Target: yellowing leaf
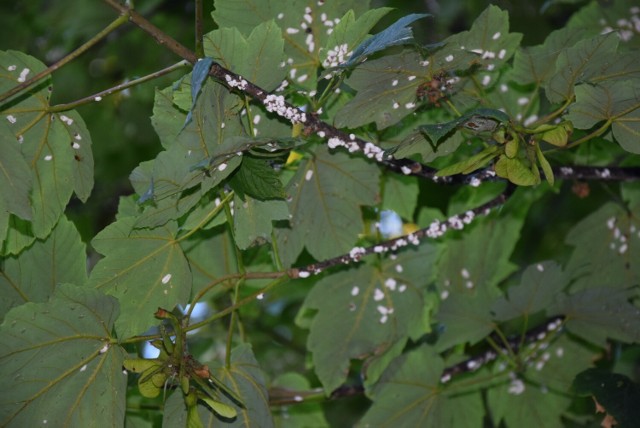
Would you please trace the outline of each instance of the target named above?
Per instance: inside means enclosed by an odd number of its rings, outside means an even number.
[[[158,365],[153,365],[143,371],[138,380],[139,391],[143,397],[152,398],[156,397],[159,395],[163,388],[167,379],[167,376]]]
[[[212,399],[206,396],[201,396],[200,399],[206,403],[212,410],[221,416],[228,418],[235,418],[237,415],[237,411],[234,407]]]
[[[531,186],[539,183],[539,178],[532,171],[530,167],[525,165],[521,159],[517,158],[511,159],[505,156],[500,156],[495,165],[495,171],[498,176],[506,178],[513,183],[522,186]]]
[[[123,361],[123,367],[129,371],[136,373],[142,373],[152,368],[156,368],[162,365],[161,361],[154,359],[150,359],[138,358],[132,359],[128,358]]]

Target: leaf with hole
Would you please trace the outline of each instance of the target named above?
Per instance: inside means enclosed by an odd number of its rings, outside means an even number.
[[[633,426],[640,418],[640,407],[636,405],[640,400],[640,385],[634,382],[628,377],[621,374],[608,372],[602,369],[590,368],[578,374],[573,383],[573,388],[579,395],[590,395],[594,397],[597,403],[605,409],[606,413],[612,415],[620,426]]]

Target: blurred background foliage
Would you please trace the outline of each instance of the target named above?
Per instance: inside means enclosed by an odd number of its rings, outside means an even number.
[[[88,204],[72,203],[68,211],[86,242],[113,220],[120,195],[133,193],[127,176],[141,161],[152,159],[160,150],[160,145],[150,121],[155,89],[166,87],[179,77],[179,72],[169,75],[106,98],[99,103],[81,106],[78,110],[86,122],[92,136],[95,161],[95,187]],[[116,18],[116,13],[103,2],[94,0],[32,0],[26,1],[0,2],[0,50],[21,50],[50,65],[88,40]],[[523,45],[540,44],[549,32],[562,26],[573,12],[586,2],[573,0],[555,1],[503,1],[372,0],[371,7],[391,6],[397,9],[381,20],[378,30],[409,13],[429,13],[434,16],[415,28],[416,40],[425,43],[437,42],[450,34],[468,29],[476,17],[491,3],[509,11],[512,31],[524,33]],[[70,102],[135,78],[149,74],[179,61],[172,53],[153,42],[146,34],[130,25],[124,25],[78,59],[54,73],[53,104]],[[139,0],[134,3],[137,11],[186,46],[194,48],[193,23],[195,1]],[[209,17],[214,5],[212,0],[204,2],[204,32],[213,30],[215,25]]]

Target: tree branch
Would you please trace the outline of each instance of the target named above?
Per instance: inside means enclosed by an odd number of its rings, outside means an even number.
[[[500,354],[508,355],[508,345],[516,353],[525,344],[540,343],[542,348],[542,344],[547,343],[550,337],[561,332],[564,317],[556,316],[549,319],[544,323],[525,332],[524,337],[519,335],[508,338],[508,344],[500,348]],[[491,350],[480,353],[444,369],[440,378],[440,383],[444,384],[450,381],[455,376],[476,371],[483,366],[499,358],[499,354]],[[271,405],[292,405],[306,402],[308,397],[316,401],[321,390],[317,389],[306,391],[287,390],[280,388],[271,388],[269,392],[269,401]],[[362,383],[351,385],[342,385],[333,391],[328,398],[332,400],[362,395],[365,391]],[[534,353],[531,358],[536,358]]]
[[[449,229],[460,230],[473,221],[475,217],[488,214],[492,209],[505,203],[513,188],[512,186],[509,189],[490,201],[480,206],[457,215],[452,216],[443,221],[436,220],[426,227],[409,234],[382,242],[368,247],[354,247],[349,253],[298,268],[289,269],[289,276],[292,278],[306,278],[313,274],[318,274],[332,267],[359,261],[363,256],[371,254],[383,254],[410,245],[419,245],[421,240],[425,238],[435,239],[440,237],[446,233]]]
[[[342,131],[321,120],[313,113],[308,113],[285,101],[284,96],[270,93],[235,73],[214,62],[208,74],[230,89],[243,93],[265,106],[267,110],[284,118],[293,124],[300,123],[304,125],[304,135],[315,134],[326,140],[329,148],[345,147],[351,153],[362,151],[366,157],[374,160],[395,172],[427,179],[441,184],[466,184],[477,186],[486,180],[500,180],[492,169],[485,169],[470,175],[457,175],[446,177],[438,177],[434,169],[410,159],[394,159],[386,155],[383,149],[373,143]],[[198,60],[197,55],[175,40],[134,11],[112,0],[103,0],[110,6],[122,14],[128,16],[130,21],[153,37],[157,42],[192,64]],[[612,180],[634,180],[640,178],[640,168],[572,167],[579,175],[574,176],[558,168],[560,178]],[[582,168],[584,174],[579,174]]]

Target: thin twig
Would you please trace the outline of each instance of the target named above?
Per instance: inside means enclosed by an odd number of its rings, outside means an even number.
[[[110,88],[94,94],[75,101],[63,104],[54,105],[49,108],[49,112],[58,112],[70,110],[82,105],[94,102],[98,102],[108,96],[132,87],[163,76],[188,65],[187,61],[183,60],[175,64],[150,74],[137,79],[131,80]]]
[[[128,21],[128,11],[124,13],[112,22],[99,33],[73,52],[65,56],[57,62],[39,73],[38,73],[31,78],[0,95],[0,103],[27,88],[55,71],[81,55],[105,37],[123,24]]]

